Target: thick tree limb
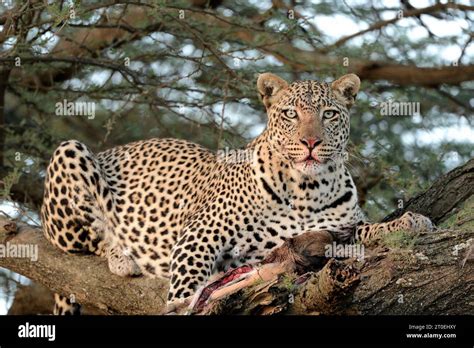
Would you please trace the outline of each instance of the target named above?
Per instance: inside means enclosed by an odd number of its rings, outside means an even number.
[[[268,275],[251,279],[242,288],[230,282],[233,288],[221,287],[219,297],[212,293],[213,301],[205,301],[194,311],[201,314],[271,314],[280,312],[295,314],[472,314],[474,307],[474,230],[470,221],[472,213],[467,212],[467,218],[458,221],[453,227],[419,235],[403,235],[395,240],[386,240],[365,249],[365,256],[362,260],[350,259],[326,262],[325,246],[331,243],[332,238],[323,232],[311,232],[289,240],[281,247],[268,256],[263,266],[252,265],[253,275],[263,270]],[[38,229],[0,218],[0,245],[13,244],[24,244],[37,245],[39,250],[38,260],[34,262],[25,258],[0,257],[0,266],[10,269],[46,286],[53,291],[67,295],[73,294],[79,303],[95,306],[110,314],[157,314],[165,312],[165,301],[167,290],[167,281],[163,279],[121,278],[110,273],[105,260],[94,256],[77,256],[63,253],[48,243]],[[465,198],[472,212],[474,202],[464,194],[472,188],[472,160],[465,165],[454,170],[436,182],[422,196],[417,206],[423,212],[428,211],[431,204],[438,217],[443,218],[453,212],[453,205],[446,203],[438,206],[437,200],[460,203]],[[460,191],[454,191],[448,187],[465,187]],[[435,196],[436,200],[430,199],[430,194]]]
[[[21,274],[44,285],[53,291],[68,296],[73,295],[78,303],[94,306],[110,314],[154,314],[162,312],[166,301],[167,281],[162,279],[136,278],[122,278],[113,274],[109,270],[105,259],[89,255],[80,256],[63,253],[48,242],[39,229],[21,224],[17,224],[0,217],[0,244],[6,245],[38,245],[38,261],[32,261],[28,258],[16,258],[8,257],[0,258],[0,266]]]
[[[467,199],[474,194],[474,158],[463,165],[454,169],[436,180],[428,190],[410,199],[405,203],[403,208],[397,210],[386,217],[383,221],[388,221],[396,218],[402,215],[407,211],[415,212],[429,217],[434,223],[438,223],[442,221],[447,217]]]
[[[200,314],[254,314],[264,315],[280,313],[301,314],[349,315],[354,314],[370,315],[379,314],[472,314],[474,303],[474,267],[471,254],[471,262],[463,264],[463,255],[471,252],[468,245],[474,245],[474,231],[460,231],[444,230],[419,236],[413,249],[393,246],[390,250],[382,245],[367,251],[364,260],[349,259],[342,262],[331,259],[320,272],[298,276],[294,274],[285,274],[277,278],[257,282],[225,297],[211,302],[196,312]]]
[[[318,273],[312,273],[299,277],[292,273],[286,273],[264,282],[257,282],[228,296],[212,302],[199,312],[203,314],[272,314],[282,312],[298,314],[472,314],[474,300],[474,265],[471,259],[463,265],[465,255],[474,239],[474,231],[460,231],[444,230],[440,232],[421,235],[414,250],[399,248],[390,251],[381,246],[367,252],[364,260],[331,261]],[[11,235],[6,232],[5,225],[11,222],[1,218],[0,223],[0,240],[15,244],[36,244],[39,248],[39,258],[35,263],[27,259],[1,258],[0,265],[41,283],[56,292],[69,295],[73,294],[78,302],[97,307],[109,314],[159,314],[165,312],[165,298],[167,291],[167,281],[162,279],[130,278],[121,278],[110,273],[104,260],[94,256],[67,255],[57,250],[45,240],[37,229],[21,226],[18,233]]]

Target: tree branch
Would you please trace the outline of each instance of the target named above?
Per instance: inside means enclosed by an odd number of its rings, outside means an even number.
[[[5,164],[5,152],[4,154],[5,148],[6,131],[5,114],[5,92],[8,85],[8,81],[11,69],[7,68],[3,68],[5,69],[0,69],[0,167],[3,167]]]
[[[474,162],[473,158],[465,164],[454,169],[436,180],[428,190],[410,199],[404,204],[403,208],[399,209],[385,217],[383,221],[389,221],[402,215],[407,211],[415,212],[429,217],[434,223],[438,223],[444,220],[450,215],[465,201],[474,194]]]
[[[289,47],[283,34],[260,30],[256,36],[250,17],[248,27],[238,23],[234,23],[209,11],[183,8],[186,13],[186,18],[192,20],[194,24],[205,28],[213,27],[222,31],[222,39],[242,44],[272,55],[296,72],[315,72],[319,67],[331,65],[342,66],[344,57],[337,57],[314,51],[306,51],[293,46]],[[55,57],[89,57],[92,52],[97,52],[118,42],[126,40],[136,40],[156,30],[167,31],[166,21],[159,21],[147,5],[139,6],[135,4],[130,4],[124,16],[118,18],[111,15],[109,22],[116,24],[116,28],[102,27],[102,21],[96,28],[94,23],[88,27],[78,28],[68,37],[64,35],[49,56]],[[357,74],[363,79],[372,81],[379,80],[386,80],[401,86],[413,85],[434,87],[442,84],[453,85],[458,85],[462,82],[474,80],[474,65],[445,66],[428,68],[394,63],[367,60],[349,57],[348,71]],[[71,68],[67,69],[52,68],[36,76],[24,75],[21,69],[13,69],[13,77],[23,79],[22,83],[36,89],[66,80],[74,76],[76,70]],[[440,7],[455,8],[466,11],[474,10],[469,6],[447,3],[432,6],[436,9]],[[167,15],[174,19],[178,8],[170,7],[157,9],[162,16]],[[169,28],[170,33],[174,33],[175,29]],[[122,28],[124,24],[127,29]],[[84,12],[88,11],[87,7]]]
[[[366,29],[344,37],[338,40],[333,44],[324,48],[321,52],[328,52],[333,49],[337,48],[341,46],[348,41],[354,38],[365,34],[372,31],[379,30],[389,25],[397,22],[402,19],[412,17],[418,17],[422,14],[430,14],[449,9],[457,9],[463,11],[474,11],[474,6],[460,5],[453,3],[449,3],[443,4],[438,2],[437,4],[423,8],[415,9],[415,8],[402,11],[401,15],[388,20],[379,21],[371,25]]]
[[[60,251],[47,241],[40,230],[24,224],[15,223],[0,216],[0,244],[7,247],[13,245],[29,245],[38,247],[38,257],[36,261],[26,258],[0,257],[0,266],[21,274],[44,285],[53,291],[68,296],[73,295],[78,303],[94,306],[110,314],[154,314],[161,313],[165,307],[167,288],[167,281],[163,279],[153,279],[141,277],[135,278],[122,278],[111,273],[108,268],[106,260],[92,255],[69,255]]]
[[[462,228],[469,220],[465,219],[455,225],[456,230],[446,229],[415,236],[405,236],[395,242],[382,241],[367,249],[363,260],[350,259],[327,262],[325,246],[331,243],[331,236],[322,232],[309,232],[289,240],[269,255],[262,265],[252,265],[253,277],[247,277],[243,286],[234,283],[230,289],[225,287],[205,298],[194,310],[201,314],[271,314],[281,312],[297,314],[346,314],[350,313],[371,314],[467,314],[472,312],[474,276],[473,251],[474,231],[470,228]],[[39,252],[37,262],[24,258],[0,257],[0,266],[10,269],[46,286],[55,292],[67,295],[73,294],[79,303],[96,307],[109,314],[164,314],[168,282],[164,279],[136,278],[122,278],[110,273],[105,259],[94,256],[79,256],[65,254],[47,242],[39,229],[0,217],[0,245],[37,245]],[[432,216],[435,220],[445,218],[453,212],[453,201],[458,205],[472,196],[473,159],[465,165],[455,169],[439,179],[425,192],[414,198],[405,208]],[[214,282],[207,287],[216,287]]]

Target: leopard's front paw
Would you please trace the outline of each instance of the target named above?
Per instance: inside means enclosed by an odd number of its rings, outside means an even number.
[[[107,254],[109,269],[112,273],[123,277],[132,276],[136,276],[141,275],[141,271],[139,267],[126,251],[123,251],[120,247],[116,246],[117,247],[112,247],[107,250]]]
[[[400,219],[405,228],[410,231],[415,232],[430,232],[434,230],[435,226],[429,218],[423,215],[411,212],[406,212]]]
[[[194,296],[190,296],[186,298],[179,298],[171,300],[168,300],[164,313],[166,315],[171,315],[186,314],[189,310],[190,304],[192,303]]]

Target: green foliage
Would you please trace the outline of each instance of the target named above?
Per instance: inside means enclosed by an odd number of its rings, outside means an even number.
[[[19,168],[14,168],[12,172],[11,172],[1,180],[0,193],[0,198],[3,199],[9,199],[10,191],[13,185],[17,184],[19,181],[21,174]]]
[[[470,231],[474,231],[474,196],[472,196],[462,204],[458,209],[457,213],[452,215],[445,221],[440,225],[440,228],[451,229],[463,230]]]
[[[282,276],[280,284],[285,288],[291,293],[297,287],[294,282],[295,282],[295,278],[294,274],[288,274],[286,273],[282,275]]]
[[[385,245],[392,249],[412,249],[416,243],[417,239],[417,234],[408,231],[400,230],[398,231],[391,232],[383,236],[382,240]]]

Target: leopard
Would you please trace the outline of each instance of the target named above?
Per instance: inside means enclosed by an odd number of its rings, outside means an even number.
[[[290,238],[311,231],[328,231],[340,243],[369,243],[395,231],[415,232],[435,228],[429,218],[411,211],[390,222],[369,223],[359,205],[356,187],[346,164],[350,127],[350,112],[360,88],[360,78],[354,74],[347,74],[331,82],[304,80],[289,83],[273,73],[261,73],[257,79],[257,90],[267,114],[267,124],[263,131],[243,148],[227,153],[213,151],[187,140],[168,138],[155,138],[133,142],[96,153],[78,140],[63,141],[54,152],[46,171],[41,217],[45,238],[66,253],[92,253],[106,258],[111,272],[121,276],[163,277],[169,279],[168,304],[192,297],[213,274],[251,263],[260,262],[273,250]],[[71,312],[65,308],[56,312]]]

